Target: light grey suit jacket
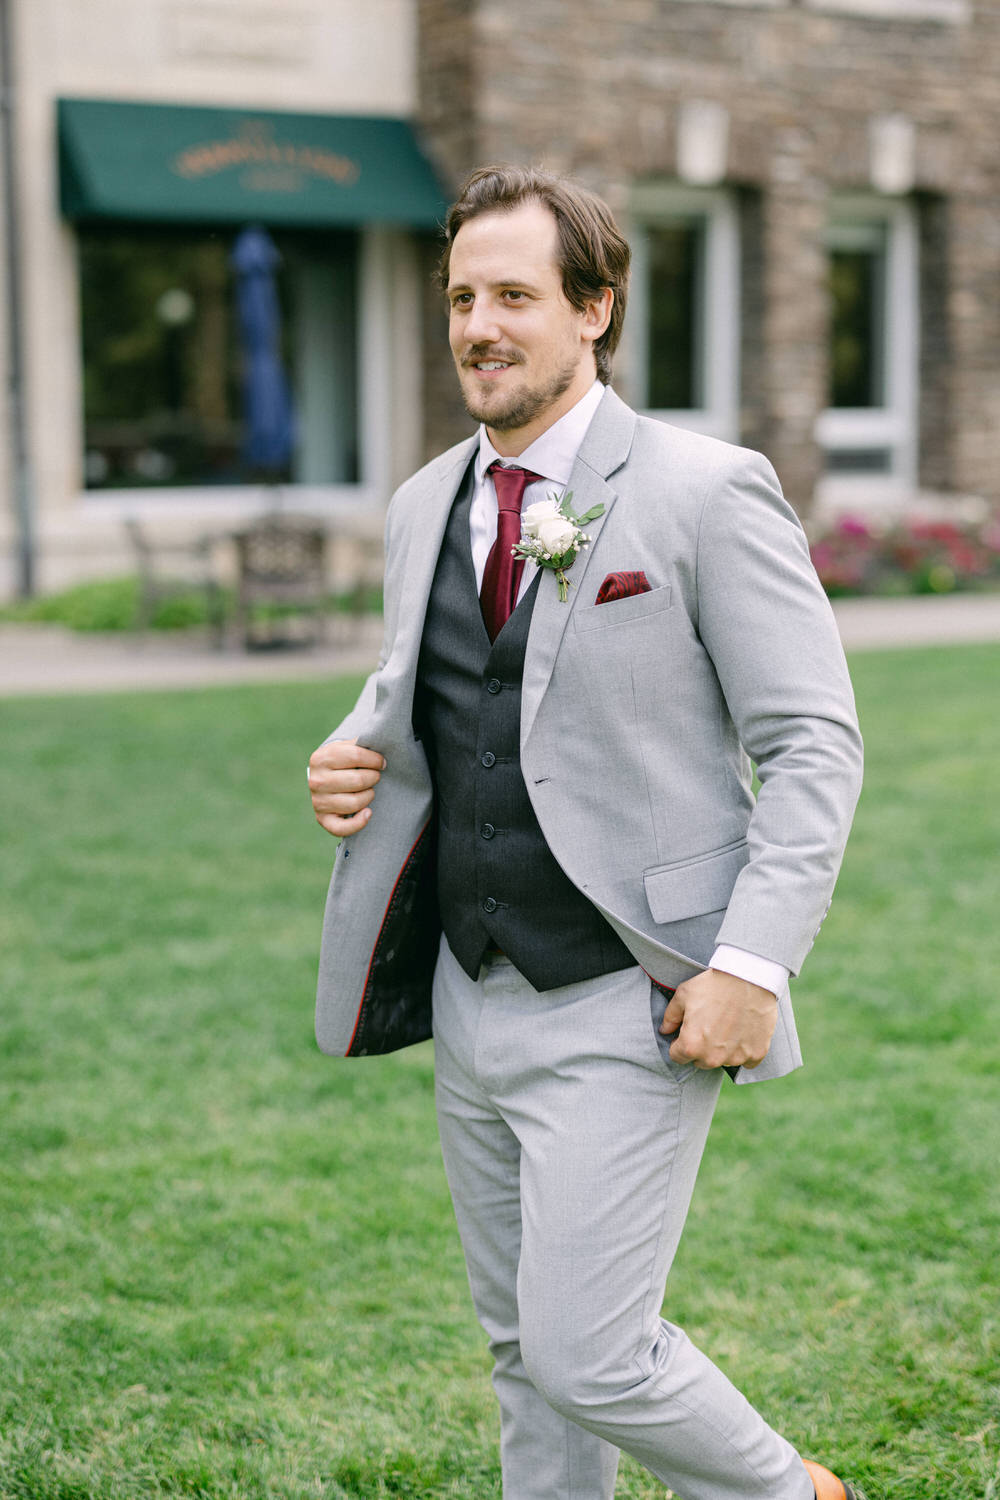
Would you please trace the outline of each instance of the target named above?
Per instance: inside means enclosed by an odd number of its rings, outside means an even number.
[[[523,680],[520,759],[529,797],[552,853],[652,977],[672,987],[704,968],[718,940],[777,961],[797,973],[828,908],[860,787],[861,747],[850,682],[831,609],[816,579],[803,533],[768,463],[760,455],[637,416],[608,389],[583,442],[569,484],[577,515],[601,503],[605,512],[587,526],[593,544],[573,565],[568,603],[559,602],[555,577],[543,574],[533,609]],[[394,495],[386,523],[385,646],[354,710],[330,738],[356,738],[387,757],[370,825],[340,846],[330,887],[320,965],[316,1034],[323,1051],[348,1053],[382,962],[372,954],[396,951],[386,921],[402,909],[398,879],[432,814],[432,780],[412,723],[415,674],[427,601],[448,513],[477,442],[473,437],[426,466]],[[738,1081],[780,1076],[801,1061],[787,989],[769,1054],[755,1070],[740,1069]],[[651,591],[598,605],[594,598],[607,573],[625,569],[645,571]],[[754,800],[751,761],[761,784]]]

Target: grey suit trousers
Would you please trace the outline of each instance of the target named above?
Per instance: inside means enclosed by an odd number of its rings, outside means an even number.
[[[478,1316],[489,1338],[500,1414],[504,1500],[612,1500],[620,1449],[628,1452],[685,1500],[813,1500],[813,1487],[797,1455],[682,1331],[659,1316],[667,1276],[680,1236],[720,1086],[721,1074],[674,1064],[656,1030],[665,1002],[639,967],[539,994],[506,959],[495,959],[471,982],[442,940],[433,995],[437,1102],[443,1154]]]

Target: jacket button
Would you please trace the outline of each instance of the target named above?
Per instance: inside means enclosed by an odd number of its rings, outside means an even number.
[[[496,761],[496,757],[493,752],[487,751],[481,756],[481,763],[485,768],[489,768],[493,767]]]
[[[487,690],[491,695],[495,695],[500,692],[502,688],[502,684],[499,679],[493,678],[488,681],[487,685]]]
[[[484,823],[481,828],[481,836],[485,839],[492,839],[495,834],[495,827],[490,823]]]
[[[498,904],[496,900],[491,897],[486,897],[482,903],[484,911],[491,914],[496,911]]]

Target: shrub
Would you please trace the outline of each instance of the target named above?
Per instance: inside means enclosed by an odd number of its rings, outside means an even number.
[[[79,631],[123,631],[137,628],[139,621],[140,587],[138,578],[133,575],[83,583],[50,595],[0,606],[0,620],[57,624]],[[174,630],[208,625],[210,621],[206,593],[179,583],[176,592],[161,601],[153,612],[152,627],[159,630]],[[327,604],[332,613],[344,613],[360,608],[367,613],[381,613],[383,592],[375,585],[364,588],[360,599],[352,592],[331,596]],[[254,610],[254,619],[266,620],[297,612],[296,607],[259,605]],[[234,605],[232,590],[225,590],[223,604],[226,616],[231,617]]]
[[[59,624],[82,631],[122,630],[133,628],[136,622],[139,596],[138,578],[121,577],[83,583],[53,594],[6,606],[2,612],[2,617],[9,620],[41,622]]]
[[[883,526],[855,516],[845,516],[811,539],[812,559],[825,589],[829,596],[927,594],[1000,587],[1000,516],[994,515],[979,524],[914,518]]]

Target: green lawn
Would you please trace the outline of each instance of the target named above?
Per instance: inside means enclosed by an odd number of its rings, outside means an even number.
[[[483,1341],[472,1316],[436,1144],[428,1046],[382,1060],[334,1063],[314,1051],[311,1014],[319,924],[332,844],[313,824],[303,778],[308,752],[338,718],[357,683],[1,703],[0,936],[4,958],[0,1026],[0,1496],[29,1500],[119,1500],[166,1495],[252,1499],[499,1496],[495,1419]],[[1000,1012],[996,991],[1000,824],[995,737],[1000,649],[988,647],[861,655],[853,663],[869,752],[868,782],[838,896],[796,996],[809,1067],[780,1085],[725,1091],[667,1306],[794,1442],[860,1483],[868,1500],[986,1500],[998,1491],[998,1091]],[[664,1493],[628,1461],[617,1493],[632,1500]]]

